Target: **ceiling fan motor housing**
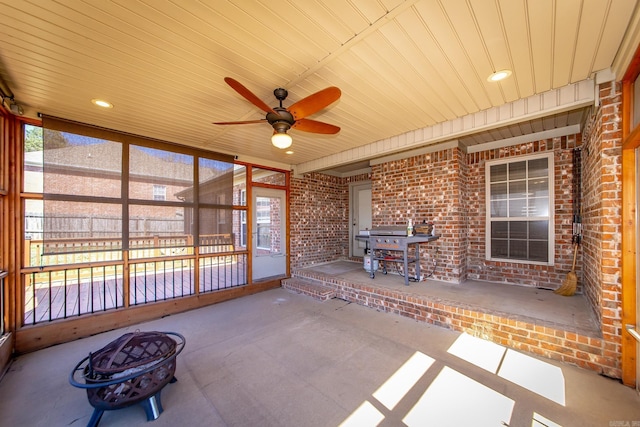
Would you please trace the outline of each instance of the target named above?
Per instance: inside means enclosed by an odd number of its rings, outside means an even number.
[[[285,108],[279,107],[275,107],[274,110],[277,114],[271,112],[267,113],[266,117],[267,121],[271,124],[275,131],[279,133],[284,133],[291,128],[295,121],[292,114],[288,112]]]

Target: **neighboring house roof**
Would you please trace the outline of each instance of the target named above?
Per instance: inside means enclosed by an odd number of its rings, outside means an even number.
[[[45,150],[44,155],[45,171],[49,173],[88,173],[90,170],[92,175],[120,175],[122,164],[121,152],[112,144],[120,144],[113,142],[79,145],[73,145],[68,147]],[[161,156],[154,154],[155,150],[149,150],[131,147],[129,164],[133,166],[134,174],[130,177],[150,181],[165,180],[169,178],[173,181],[181,181],[187,183],[193,183],[193,165],[184,161],[188,156],[166,152]],[[29,160],[36,160],[37,155],[35,151]]]

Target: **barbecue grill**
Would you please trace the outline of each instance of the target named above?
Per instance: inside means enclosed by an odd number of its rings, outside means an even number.
[[[414,263],[416,276],[413,280],[420,281],[420,257],[419,244],[437,240],[440,236],[430,235],[407,235],[407,228],[402,226],[386,226],[371,229],[369,233],[369,245],[371,252],[372,265],[375,260],[381,261],[383,268],[383,274],[387,274],[387,262],[403,262],[404,272],[404,279],[405,285],[409,286],[409,279],[408,268],[410,263]],[[414,250],[414,256],[409,258],[409,250],[413,244]],[[370,274],[371,279],[375,278],[375,270],[371,267]],[[402,252],[402,256],[394,256],[390,252]]]

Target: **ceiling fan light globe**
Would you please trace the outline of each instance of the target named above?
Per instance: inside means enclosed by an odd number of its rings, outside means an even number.
[[[272,136],[271,140],[273,145],[278,148],[282,149],[286,149],[292,145],[292,140],[291,136],[285,133],[274,133]]]

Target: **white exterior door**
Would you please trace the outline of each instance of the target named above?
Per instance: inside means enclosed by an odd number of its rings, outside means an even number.
[[[360,257],[364,256],[366,245],[365,241],[355,239],[360,230],[371,229],[372,225],[372,210],[371,203],[372,191],[370,182],[354,184],[350,188],[350,214],[351,218],[350,239],[350,256],[355,257]]]

